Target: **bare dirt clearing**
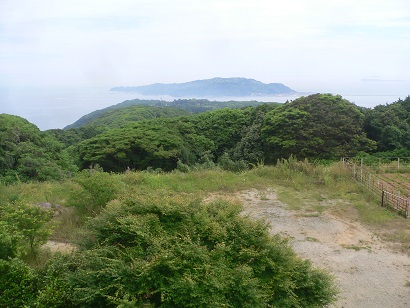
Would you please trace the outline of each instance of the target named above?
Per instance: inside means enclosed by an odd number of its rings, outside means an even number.
[[[255,189],[238,193],[235,197],[244,204],[244,213],[250,217],[266,219],[270,225],[271,233],[279,233],[288,238],[291,245],[302,258],[310,259],[315,266],[326,269],[334,275],[341,292],[340,298],[332,307],[395,307],[410,307],[410,256],[395,252],[391,249],[369,230],[362,225],[346,217],[338,217],[330,212],[335,205],[329,199],[328,208],[320,212],[297,210],[291,210],[288,206],[277,199],[277,195],[273,190],[259,191]]]
[[[54,253],[59,252],[63,254],[71,253],[75,251],[76,249],[76,247],[72,244],[68,243],[60,242],[49,240],[49,241],[41,247],[43,247],[43,249],[47,249],[51,252]]]

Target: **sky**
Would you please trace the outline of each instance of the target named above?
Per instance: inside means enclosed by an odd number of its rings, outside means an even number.
[[[242,77],[251,78],[267,83],[282,83],[297,91],[363,94],[410,94],[410,0],[165,0],[0,0],[0,88],[7,89],[18,87],[104,87],[145,85],[155,83],[176,83],[216,77]]]

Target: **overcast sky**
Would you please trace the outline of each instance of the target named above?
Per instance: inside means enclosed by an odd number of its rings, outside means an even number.
[[[346,87],[353,83],[357,86],[369,84],[396,85],[409,88],[410,82],[410,0],[154,0],[0,0],[0,86],[9,87],[17,85],[32,86],[100,86],[141,85],[156,83],[182,82],[215,77],[242,77],[253,78],[266,83],[281,82],[298,91],[311,91],[317,89],[334,89]]]

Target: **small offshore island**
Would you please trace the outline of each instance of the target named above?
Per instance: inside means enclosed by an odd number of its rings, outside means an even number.
[[[194,97],[199,98],[222,97],[236,97],[259,96],[286,95],[292,95],[298,93],[281,83],[272,83],[266,84],[253,79],[243,78],[224,78],[214,77],[216,78],[201,80],[197,80],[184,83],[177,83],[167,84],[159,83],[141,86],[135,86],[117,87],[111,88],[111,91],[128,92],[133,92],[145,95],[168,95],[174,97]]]

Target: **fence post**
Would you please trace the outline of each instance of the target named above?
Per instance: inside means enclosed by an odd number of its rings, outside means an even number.
[[[361,158],[360,167],[360,180],[362,184],[363,182],[363,158]]]
[[[355,180],[356,178],[356,165],[354,162],[353,167],[353,176]]]
[[[371,182],[371,174],[369,171],[368,176],[368,188],[372,187],[370,186]]]
[[[381,206],[384,207],[384,200],[385,192],[386,191],[382,190],[382,201]]]

